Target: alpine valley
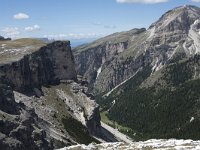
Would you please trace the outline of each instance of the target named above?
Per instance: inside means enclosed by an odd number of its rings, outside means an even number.
[[[101,105],[101,115],[105,122],[120,129],[135,140],[144,140],[152,138],[165,138],[192,139],[196,140],[200,138],[200,114],[199,110],[200,102],[200,28],[200,8],[195,6],[185,5],[166,12],[159,20],[154,23],[147,29],[135,29],[125,32],[117,33],[98,40],[92,43],[78,47],[73,50],[75,58],[76,66],[78,73],[88,79],[90,92],[96,96],[96,101]]]
[[[35,150],[68,149],[72,150],[123,149],[199,149],[200,128],[200,10],[197,6],[185,5],[171,10],[167,12],[147,29],[143,28],[117,33],[99,39],[91,43],[82,45],[72,49],[70,45],[70,41],[57,41],[51,42],[40,39],[29,38],[25,38],[13,40],[9,38],[0,37],[0,149],[5,150]]]

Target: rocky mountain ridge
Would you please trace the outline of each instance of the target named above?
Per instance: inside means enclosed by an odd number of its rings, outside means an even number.
[[[88,80],[90,87],[96,86],[95,85],[95,83],[98,82],[99,78],[104,81],[105,86],[106,86],[112,82],[108,77],[109,80],[102,79],[101,74],[104,70],[108,72],[113,72],[114,73],[112,68],[105,69],[114,61],[115,61],[115,57],[118,57],[118,53],[119,54],[125,51],[128,47],[130,41],[129,41],[132,36],[136,36],[141,34],[145,31],[144,27],[143,29],[134,29],[130,31],[127,32],[117,33],[96,41],[91,44],[81,46],[74,49],[73,48],[73,53],[74,53],[77,72],[79,74],[83,76]],[[121,80],[114,84],[116,84],[120,83],[123,79],[119,79]],[[108,84],[105,82],[109,82]],[[97,83],[98,85],[101,83]],[[123,70],[122,66],[121,69]],[[128,71],[127,74],[129,74]],[[114,83],[114,78],[113,81]]]
[[[96,140],[91,137],[91,135],[99,135],[100,121],[98,106],[89,96],[87,93],[87,83],[83,80],[77,79],[77,75],[75,69],[74,59],[71,51],[70,42],[66,41],[62,42],[58,41],[48,44],[44,43],[39,40],[33,39],[19,39],[21,40],[9,41],[1,41],[0,57],[2,57],[0,65],[0,80],[2,85],[1,92],[1,111],[0,121],[2,125],[0,131],[1,135],[0,142],[0,147],[6,149],[50,149],[57,148],[77,143],[89,143]]]
[[[110,52],[114,51],[116,53],[111,55],[109,60],[104,59],[102,60],[102,56],[97,54],[106,49],[107,48],[98,49],[104,45],[97,41],[89,45],[84,46],[76,48],[74,52],[78,73],[82,75],[87,78],[93,89],[93,93],[97,94],[104,93],[109,91],[122,82],[130,78],[134,74],[141,68],[147,66],[152,66],[152,72],[159,70],[163,66],[172,62],[176,61],[193,56],[198,52],[199,43],[198,39],[199,29],[199,16],[200,12],[198,7],[188,5],[186,6],[182,6],[169,11],[165,14],[156,22],[151,25],[149,29],[136,29],[126,33],[119,33],[118,36],[120,37],[104,38],[99,41],[106,41],[112,45],[108,51]],[[117,39],[119,44],[124,42],[124,35],[127,42],[124,50],[120,51],[121,47],[118,46],[120,52],[115,51],[116,47],[113,40]],[[88,58],[83,59],[87,52]],[[93,56],[94,51],[97,56]],[[91,62],[95,59],[95,64]],[[96,47],[92,46],[96,44]]]
[[[74,62],[73,57],[70,50],[70,46],[69,42],[54,42],[50,44],[41,48],[37,51],[27,55],[23,56],[23,53],[22,55],[23,59],[19,59],[19,61],[15,61],[8,64],[4,64],[0,66],[0,71],[2,75],[1,77],[6,78],[6,80],[13,86],[14,90],[21,91],[29,89],[33,89],[33,87],[38,88],[40,88],[41,85],[57,83],[61,80],[76,80],[76,73],[74,69]],[[5,55],[10,55],[8,54],[2,53]]]

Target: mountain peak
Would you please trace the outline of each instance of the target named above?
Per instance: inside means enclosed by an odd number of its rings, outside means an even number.
[[[162,16],[159,20],[151,25],[150,28],[156,28],[157,32],[163,31],[164,32],[172,32],[180,30],[180,31],[187,32],[190,28],[190,27],[195,21],[200,19],[200,8],[195,6],[189,5],[185,5],[183,6],[177,7],[171,10],[170,10],[163,15]]]
[[[191,8],[196,9],[200,9],[196,6],[192,5],[184,5],[180,6],[173,9],[181,9],[185,8],[188,9],[193,9]]]

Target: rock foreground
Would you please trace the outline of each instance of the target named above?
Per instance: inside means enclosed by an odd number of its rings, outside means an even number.
[[[0,127],[0,149],[5,150],[39,150],[37,149],[49,150],[79,143],[89,144],[94,140],[89,134],[97,135],[97,131],[100,127],[100,122],[99,107],[87,92],[87,83],[81,79],[78,80],[75,68],[74,58],[71,51],[70,42],[68,41],[57,41],[47,44],[35,39],[21,39],[13,41],[1,42],[0,43],[4,45],[0,47]]]
[[[135,142],[130,144],[120,143],[122,142],[114,143],[109,143],[95,144],[93,143],[87,146],[85,145],[79,145],[67,147],[60,149],[61,150],[106,150],[139,150],[143,149],[148,150],[186,150],[184,149],[191,150],[200,150],[200,141],[184,140],[177,140],[173,139],[165,140],[157,140],[153,139],[151,140],[150,140],[142,142]]]

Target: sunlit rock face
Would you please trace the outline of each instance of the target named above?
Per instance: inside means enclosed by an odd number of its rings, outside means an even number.
[[[149,66],[152,68],[152,73],[159,70],[168,64],[182,60],[195,55],[195,54],[199,54],[200,44],[199,38],[200,38],[199,32],[200,26],[200,8],[193,6],[188,6],[184,6],[178,7],[167,12],[157,21],[150,26],[147,30],[143,29],[135,29],[125,32],[117,33],[104,38],[98,40],[90,44],[85,45],[78,47],[73,50],[75,57],[76,67],[78,74],[82,75],[87,78],[93,91],[95,94],[104,93],[109,91],[118,85],[122,82],[126,80],[136,73],[140,69]]]
[[[93,143],[87,146],[85,145],[79,145],[67,147],[60,149],[61,150],[142,150],[140,149],[149,150],[188,150],[196,150],[200,149],[200,141],[184,140],[177,140],[173,139],[167,140],[158,140],[152,139],[154,140],[150,140],[142,142],[135,142],[130,144],[120,143],[111,143],[93,144]]]
[[[30,46],[25,48],[21,46],[18,51],[11,49],[14,51],[9,51],[5,46],[3,52],[0,57],[8,58],[4,61],[0,62],[0,73],[4,75],[4,76],[15,90],[21,91],[25,91],[29,89],[31,90],[35,87],[39,87],[45,84],[51,84],[59,82],[61,80],[75,80],[76,76],[74,60],[71,50],[70,43],[69,41],[63,42],[59,41],[49,44],[45,45],[40,43],[41,47],[34,46],[36,47]],[[6,46],[8,47],[8,43]]]
[[[72,54],[70,43],[69,41],[56,41],[52,43],[46,43],[42,41],[34,39],[17,39],[19,40],[7,41],[0,41],[0,149],[24,150],[25,149],[40,149],[49,150],[66,146],[78,143],[89,143],[93,141],[90,135],[100,135],[100,122],[99,107],[94,100],[87,92],[87,82],[82,79],[77,79],[75,68],[74,58]],[[78,126],[80,129],[76,131],[73,126]],[[84,138],[79,137],[82,134]],[[74,131],[72,135],[72,130]]]

